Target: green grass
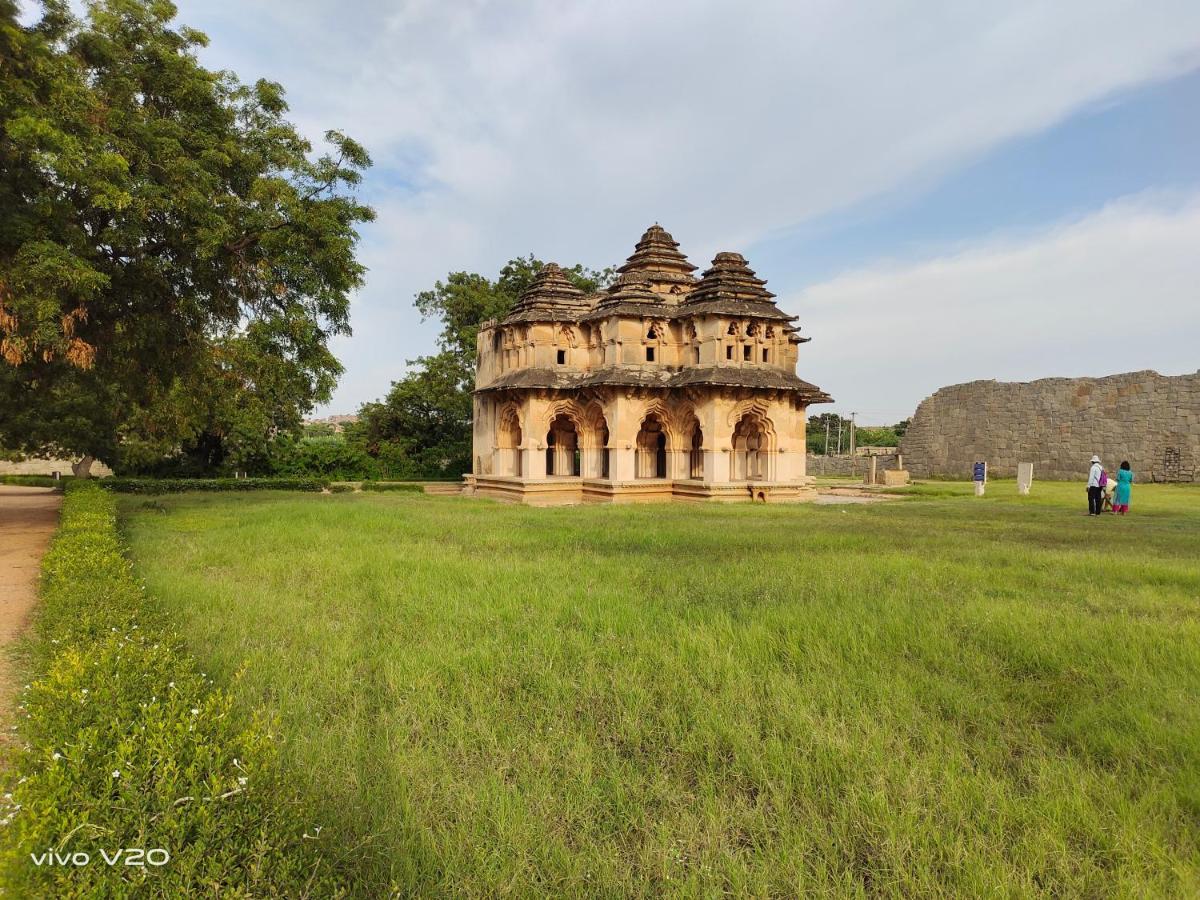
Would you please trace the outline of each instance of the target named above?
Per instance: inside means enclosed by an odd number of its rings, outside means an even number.
[[[121,500],[137,568],[204,664],[248,709],[261,704],[278,711],[285,737],[284,758],[346,851],[358,894],[377,897],[389,884],[410,894],[965,896],[1183,896],[1200,890],[1200,489],[1137,486],[1130,517],[1089,519],[1082,486],[1042,483],[1024,500],[1001,481],[976,500],[965,483],[917,486],[914,498],[861,506],[602,506],[534,510],[480,501],[394,494],[183,496]]]

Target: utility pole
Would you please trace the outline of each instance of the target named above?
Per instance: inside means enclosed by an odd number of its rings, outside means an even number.
[[[842,452],[842,438],[843,420],[839,414],[838,442],[837,446],[838,450],[837,456],[841,456]]]
[[[856,431],[855,420],[856,412],[852,412],[851,415],[849,439],[849,455],[853,457],[856,451]]]
[[[830,421],[826,417],[825,442],[824,448],[825,456],[830,455],[828,454],[830,439]]]

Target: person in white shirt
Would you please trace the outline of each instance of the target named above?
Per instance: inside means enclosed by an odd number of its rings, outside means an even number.
[[[1096,454],[1092,456],[1087,485],[1089,515],[1101,516],[1103,503],[1103,491],[1100,484],[1101,477],[1103,470],[1100,459]]]

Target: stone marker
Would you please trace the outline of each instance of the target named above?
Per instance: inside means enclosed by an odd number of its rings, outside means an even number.
[[[1017,487],[1019,495],[1024,496],[1029,495],[1033,478],[1033,463],[1018,463],[1017,470]]]

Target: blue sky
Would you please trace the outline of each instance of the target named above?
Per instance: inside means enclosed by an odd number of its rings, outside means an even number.
[[[1200,4],[1192,0],[1069,0],[976,4],[931,0],[758,0],[753,5],[701,0],[342,0],[178,0],[180,21],[210,34],[205,64],[283,83],[298,127],[316,140],[326,128],[342,128],[366,145],[377,162],[362,189],[380,217],[362,233],[369,282],[353,301],[354,336],[334,341],[347,370],[328,412],[348,412],[384,394],[411,358],[432,351],[436,329],[413,310],[412,296],[452,269],[494,274],[508,258],[532,252],[544,259],[600,266],[622,262],[647,224],[661,222],[702,269],[719,249],[742,251],[814,341],[804,345],[798,371],[868,423],[898,421],[939,386],[980,378],[1018,380],[1152,368],[1172,374],[1200,368]]]
[[[922,258],[954,244],[1004,231],[1028,229],[1069,217],[1086,215],[1114,199],[1154,189],[1187,193],[1200,188],[1200,70],[1175,78],[1142,86],[1076,112],[1060,123],[1035,134],[1006,142],[938,178],[912,185],[760,240],[753,249],[755,262],[766,270],[779,270],[774,284],[782,289],[801,288],[868,260],[884,257]]]

